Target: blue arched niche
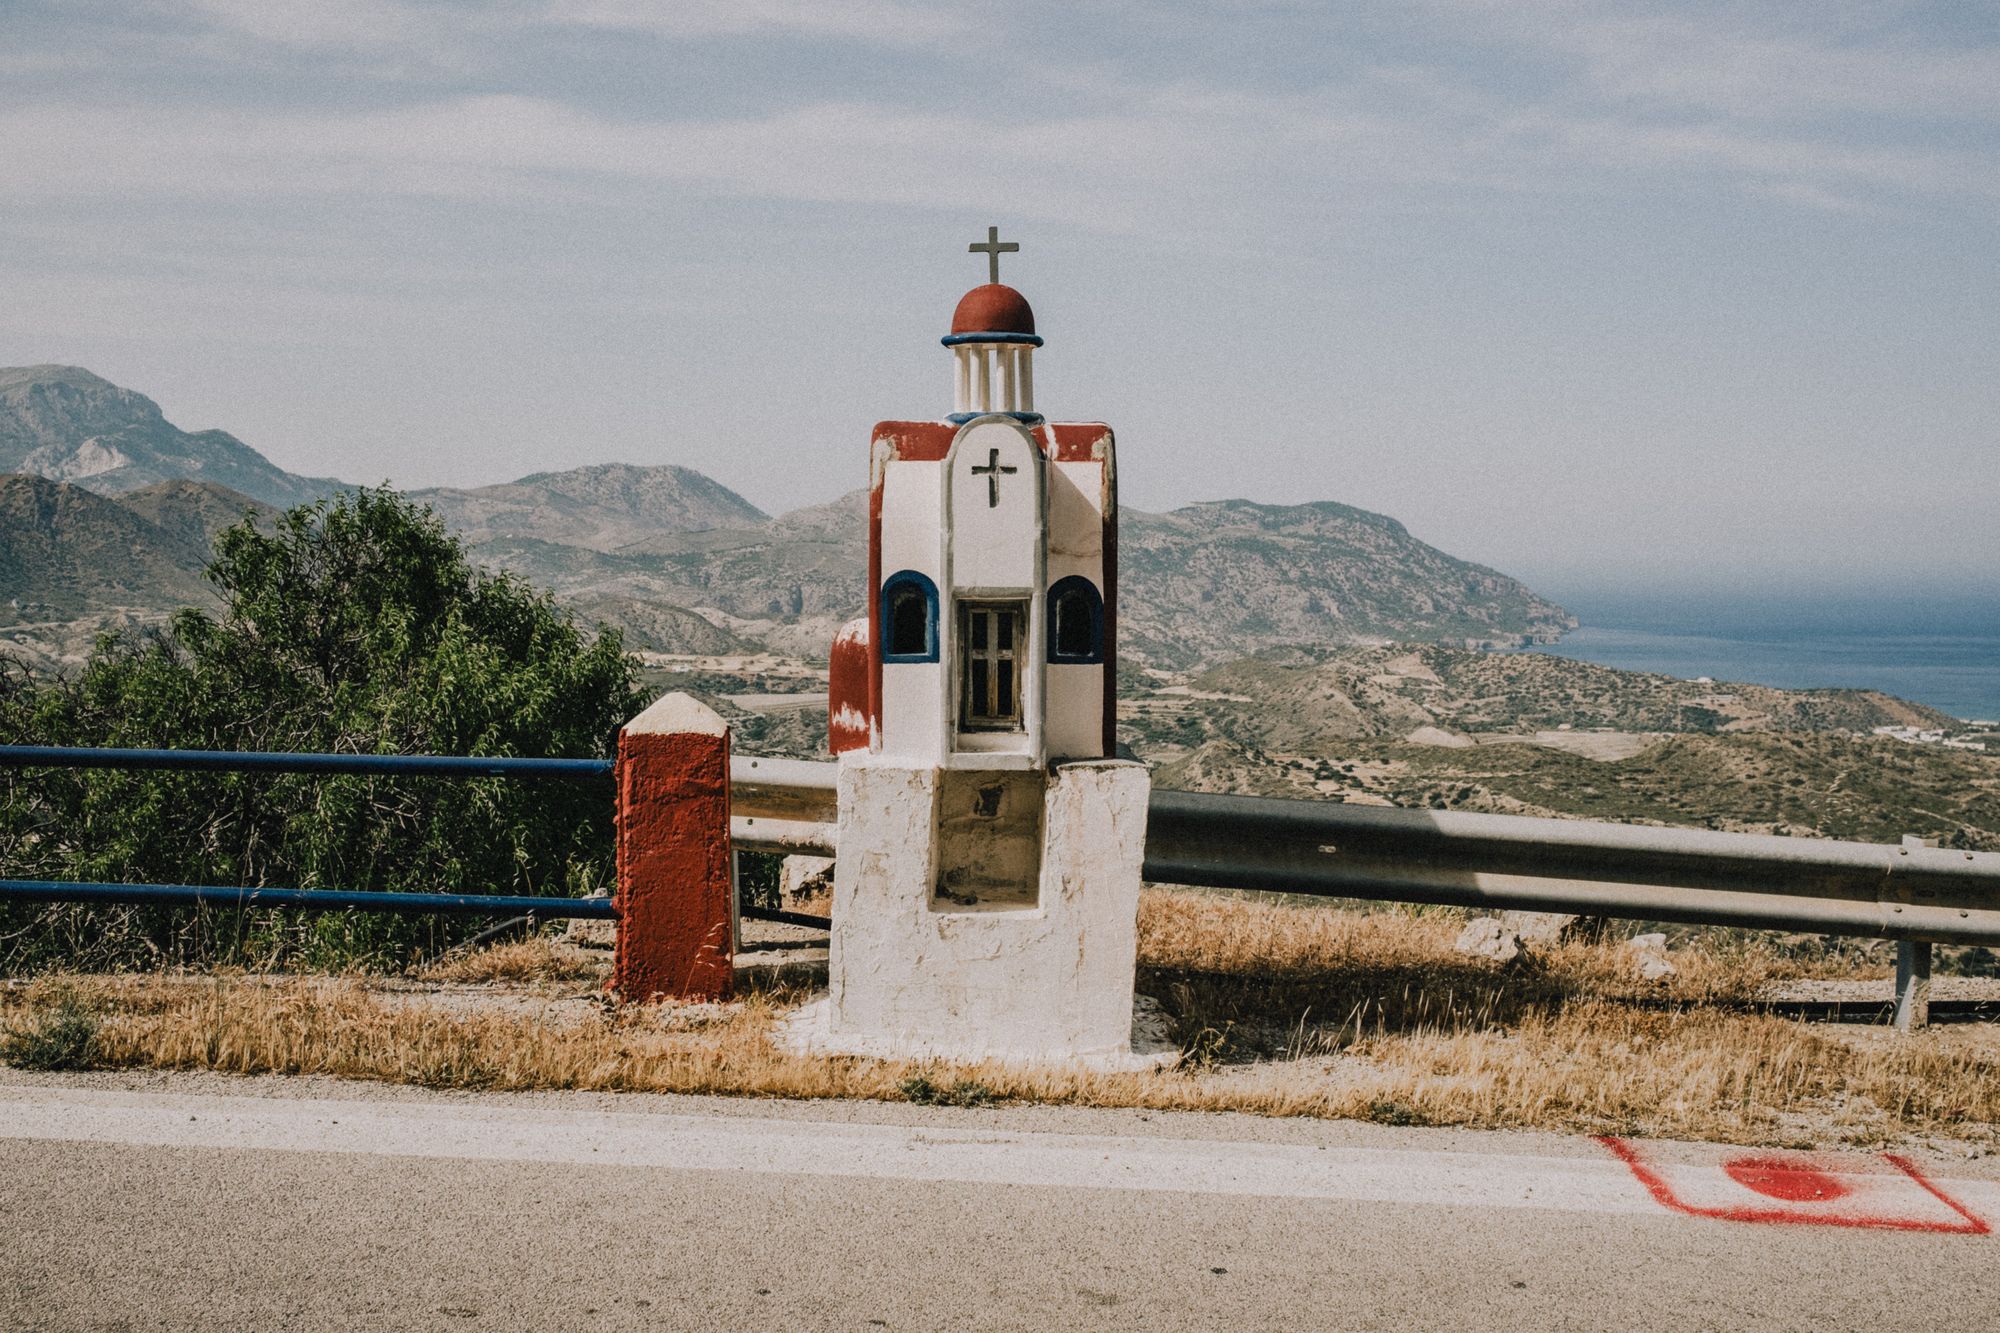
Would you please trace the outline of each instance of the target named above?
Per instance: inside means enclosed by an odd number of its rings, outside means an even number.
[[[1104,612],[1101,594],[1091,580],[1079,575],[1072,575],[1059,580],[1050,587],[1046,602],[1048,661],[1053,664],[1101,664],[1104,659]]]
[[[917,571],[903,570],[892,575],[883,582],[880,594],[880,617],[882,628],[882,661],[886,663],[936,663],[939,659],[939,597],[934,581]]]

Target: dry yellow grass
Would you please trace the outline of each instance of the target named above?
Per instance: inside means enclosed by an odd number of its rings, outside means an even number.
[[[1664,985],[1642,983],[1616,945],[1570,946],[1531,966],[1494,967],[1451,953],[1452,919],[1283,907],[1212,896],[1148,894],[1141,915],[1142,984],[1174,1010],[1195,1058],[1175,1072],[1114,1076],[982,1066],[944,1067],[792,1055],[774,1041],[774,1027],[799,994],[755,995],[728,1005],[667,1005],[621,1010],[593,1002],[595,983],[559,987],[531,954],[514,954],[481,975],[539,978],[538,987],[514,1004],[491,1005],[457,989],[429,997],[361,977],[53,977],[0,992],[0,1027],[24,1029],[66,1010],[97,1015],[89,1062],[111,1066],[321,1074],[459,1088],[636,1090],[786,1097],[931,1098],[939,1087],[996,1099],[1691,1137],[1763,1143],[1832,1139],[1879,1143],[1921,1134],[1990,1139],[2000,1115],[2000,1053],[1987,1029],[1941,1028],[1910,1039],[1865,1040],[1713,1004],[1747,995],[1784,964],[1756,950],[1676,953],[1680,974]]]
[[[595,955],[555,937],[538,936],[525,940],[500,944],[466,953],[451,953],[418,969],[416,976],[427,981],[451,983],[557,983],[602,980],[609,974],[609,960],[600,953]]]

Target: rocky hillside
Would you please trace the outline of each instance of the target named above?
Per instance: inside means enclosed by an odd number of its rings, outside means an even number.
[[[343,488],[344,484],[330,478],[300,477],[279,468],[240,440],[218,429],[188,433],[169,423],[153,400],[76,367],[47,365],[0,369],[0,473],[24,473],[72,483],[103,495],[119,495],[170,479],[209,482],[269,504],[287,507]]]
[[[0,625],[65,620],[123,609],[165,609],[212,600],[200,573],[209,555],[205,522],[234,503],[236,518],[255,502],[217,487],[182,482],[138,493],[136,505],[36,476],[0,475]]]
[[[1453,558],[1415,539],[1395,520],[1337,504],[1278,506],[1229,501],[1195,505],[1163,515],[1126,510],[1121,519],[1121,651],[1128,660],[1176,669],[1218,662],[1277,645],[1332,644],[1393,638],[1504,645],[1551,641],[1575,623],[1566,613],[1506,576]],[[833,626],[864,609],[866,495],[857,491],[833,502],[788,513],[755,526],[698,532],[667,532],[613,551],[588,552],[546,540],[495,540],[481,548],[486,559],[567,592],[600,592],[702,608],[738,632],[821,652]]]
[[[430,505],[448,525],[476,544],[496,539],[522,539],[611,552],[668,532],[751,528],[767,522],[767,516],[737,494],[700,473],[684,467],[606,464],[530,475],[513,482],[469,489],[435,488],[411,492],[411,498]]]
[[[1577,623],[1562,608],[1538,597],[1518,581],[1447,554],[1416,539],[1395,519],[1332,502],[1279,506],[1236,500],[1191,505],[1162,515],[1128,511],[1122,516],[1119,558],[1125,596],[1120,612],[1123,648],[1146,660],[1175,667],[1226,659],[1278,644],[1341,643],[1394,639],[1497,646],[1553,641]]]
[[[1737,731],[1868,731],[1880,725],[1956,728],[1957,722],[1943,714],[1875,691],[1831,689],[1785,690],[1754,684],[1705,683],[1622,670],[1545,654],[1473,652],[1435,645],[1275,650],[1211,670],[1190,680],[1185,696],[1216,733],[1266,749],[1316,748],[1334,740],[1361,737],[1405,738],[1424,729],[1434,742],[1448,743],[1451,736],[1490,733],[1529,734],[1563,727],[1653,733],[1711,733]]]
[[[1915,833],[1960,848],[2000,849],[2000,750],[1957,751],[1867,734],[1877,725],[1963,728],[1942,713],[1875,692],[1692,682],[1534,653],[1484,653],[1421,645],[1273,652],[1184,679],[1135,678],[1121,701],[1121,735],[1155,768],[1158,787],[1503,813],[1606,819],[1880,841]]]

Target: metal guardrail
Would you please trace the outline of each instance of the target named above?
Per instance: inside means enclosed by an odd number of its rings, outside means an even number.
[[[1961,944],[2000,944],[2000,854],[1636,825],[1163,791],[1151,796],[1145,876],[1156,882],[1497,909],[1537,910]]]
[[[1158,790],[1151,795],[1144,877],[1155,883],[1509,910],[1530,910],[1959,944],[2000,944],[2000,854],[1729,832]],[[757,826],[804,830],[801,844],[768,843],[770,850],[810,850],[832,855],[837,764],[827,762],[737,759],[732,762],[732,808],[755,810]]]
[[[731,838],[738,849],[778,854],[834,855],[837,817],[836,763],[738,756],[731,759]]]
[[[1503,910],[1533,910],[1957,944],[2000,944],[2000,854],[1633,825],[1156,790],[1151,797],[1144,875],[1150,882]],[[210,768],[490,776],[599,776],[612,772],[611,760],[477,759],[434,756],[266,755],[0,746],[0,766]],[[834,854],[838,766],[828,762],[738,756],[731,761],[732,838],[745,850]],[[212,890],[218,894],[309,894],[319,906],[331,890]],[[589,900],[495,898],[493,902],[538,904]]]

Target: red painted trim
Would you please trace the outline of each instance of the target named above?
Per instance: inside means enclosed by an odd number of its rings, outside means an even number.
[[[836,755],[852,750],[867,749],[870,743],[870,686],[874,659],[869,619],[857,619],[842,626],[833,639],[829,659],[828,742],[830,751]],[[851,719],[858,714],[860,726],[853,725]]]
[[[876,446],[888,445],[893,457],[903,461],[943,461],[961,428],[946,422],[914,421],[882,421],[874,426],[872,440]],[[1046,459],[1064,462],[1098,461],[1108,450],[1113,433],[1105,423],[1064,423],[1044,423],[1029,432]]]
[[[729,821],[729,735],[620,732],[616,765],[616,899],[619,915],[614,958],[613,989],[627,1002],[643,1002],[658,998],[718,999],[728,995],[733,978],[733,857]]]
[[[1069,462],[1084,462],[1093,461],[1108,454],[1112,434],[1107,424],[1093,422],[1063,422],[1046,425],[1038,433],[1047,432],[1044,451],[1052,461]],[[1100,452],[1100,444],[1107,446]]]
[[[892,459],[907,461],[942,461],[947,455],[960,427],[944,422],[918,421],[886,421],[875,424],[871,441],[875,447],[888,447]]]
[[[1613,1136],[1598,1136],[1597,1141],[1625,1163],[1637,1179],[1660,1205],[1683,1215],[1742,1222],[1796,1225],[1822,1225],[1946,1234],[1991,1235],[1990,1226],[1927,1179],[1909,1159],[1894,1154],[1883,1154],[1884,1159],[1908,1175],[1912,1180],[1963,1218],[1964,1224],[1893,1218],[1877,1218],[1834,1211],[1821,1213],[1779,1208],[1703,1208],[1682,1202],[1665,1179],[1647,1163],[1627,1141]]]

